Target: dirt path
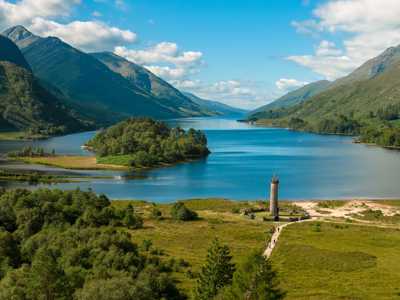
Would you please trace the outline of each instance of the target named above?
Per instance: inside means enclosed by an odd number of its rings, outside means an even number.
[[[284,223],[275,228],[275,230],[264,252],[266,259],[270,258],[281,234],[285,227],[291,224],[295,224],[307,221],[319,221],[333,223],[344,223],[336,221],[334,218],[342,218],[357,221],[354,225],[361,225],[388,228],[398,228],[398,225],[383,224],[379,224],[370,221],[358,219],[353,217],[368,209],[375,210],[381,210],[384,216],[392,216],[396,214],[400,214],[400,208],[387,205],[371,200],[352,200],[347,202],[342,206],[331,208],[320,208],[317,201],[312,201],[294,202],[294,204],[302,208],[312,217],[309,219],[296,222]]]
[[[266,259],[269,259],[278,241],[279,237],[282,232],[284,228],[292,224],[296,224],[308,221],[312,221],[312,219],[306,219],[308,220],[303,220],[295,222],[291,222],[282,224],[275,228],[275,230],[273,234],[269,243],[268,244],[266,249],[263,254]]]

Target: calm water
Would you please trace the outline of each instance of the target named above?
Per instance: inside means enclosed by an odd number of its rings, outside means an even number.
[[[262,199],[266,197],[269,178],[276,173],[281,179],[281,197],[287,199],[325,199],[357,197],[379,198],[390,197],[400,197],[400,152],[351,143],[352,139],[347,137],[323,136],[278,129],[258,128],[226,119],[187,119],[172,121],[174,125],[178,124],[185,128],[192,127],[205,130],[212,154],[205,160],[145,172],[146,178],[139,180],[125,180],[119,176],[127,173],[98,171],[89,172],[75,171],[61,171],[53,168],[39,167],[47,171],[80,174],[113,175],[114,179],[105,179],[82,183],[53,185],[52,187],[72,189],[79,186],[83,189],[91,188],[99,193],[103,193],[114,199],[142,199],[162,202],[180,199],[203,197],[224,197],[234,199]],[[80,154],[89,155],[79,147],[95,133],[89,132],[35,142],[49,151],[54,148],[58,154]],[[6,152],[23,146],[24,142],[0,142],[0,152]],[[2,167],[22,167],[9,164]],[[12,184],[11,186],[25,186],[25,184]],[[37,166],[27,166],[33,169]]]

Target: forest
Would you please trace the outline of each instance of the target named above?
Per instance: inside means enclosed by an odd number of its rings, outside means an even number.
[[[171,275],[183,262],[173,257],[165,256],[163,250],[151,247],[134,243],[132,237],[136,230],[143,227],[143,219],[133,205],[114,206],[105,195],[97,195],[91,191],[68,191],[41,189],[35,191],[17,190],[0,190],[0,299],[31,300],[43,299],[110,300],[127,300],[186,299],[190,296],[178,288],[176,279]],[[253,295],[250,299],[267,299],[265,295],[271,295],[275,299],[281,299],[285,293],[279,289],[275,271],[267,261],[258,253],[250,254],[243,264],[237,266],[233,263],[229,247],[214,239],[210,247],[203,267],[197,277],[197,285],[191,296],[195,299],[241,299],[245,294]],[[196,222],[197,214],[185,207],[184,203],[178,203],[171,208],[171,218],[177,222]]]
[[[120,165],[126,165],[137,168],[148,167],[153,167],[206,157],[210,152],[207,146],[207,139],[204,133],[198,130],[190,129],[186,131],[180,128],[170,128],[163,122],[153,120],[149,118],[130,118],[98,133],[94,138],[87,142],[88,148],[96,153],[99,163],[106,163]]]

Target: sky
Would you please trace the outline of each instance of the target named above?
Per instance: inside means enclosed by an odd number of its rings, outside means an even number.
[[[292,90],[314,81],[324,79],[333,80],[347,74],[369,59],[379,54],[387,48],[400,44],[400,0],[0,0],[0,29],[22,24],[39,36],[56,36],[68,43],[86,52],[111,51],[145,67],[181,90],[191,92],[201,97],[248,109],[254,109],[271,101]]]

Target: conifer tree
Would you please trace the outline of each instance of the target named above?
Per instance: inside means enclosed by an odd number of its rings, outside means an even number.
[[[277,273],[272,268],[270,261],[265,259],[260,253],[252,253],[247,259],[237,270],[234,275],[232,286],[226,289],[219,294],[217,298],[219,300],[231,300],[235,299],[256,300],[279,300],[284,298],[285,294],[279,287],[279,283],[277,279]]]
[[[199,300],[207,300],[211,299],[217,295],[220,289],[231,284],[234,271],[235,271],[235,265],[231,262],[232,258],[229,248],[225,245],[221,245],[218,239],[215,239],[208,251],[206,262],[202,268],[200,273],[195,292],[195,298]]]

